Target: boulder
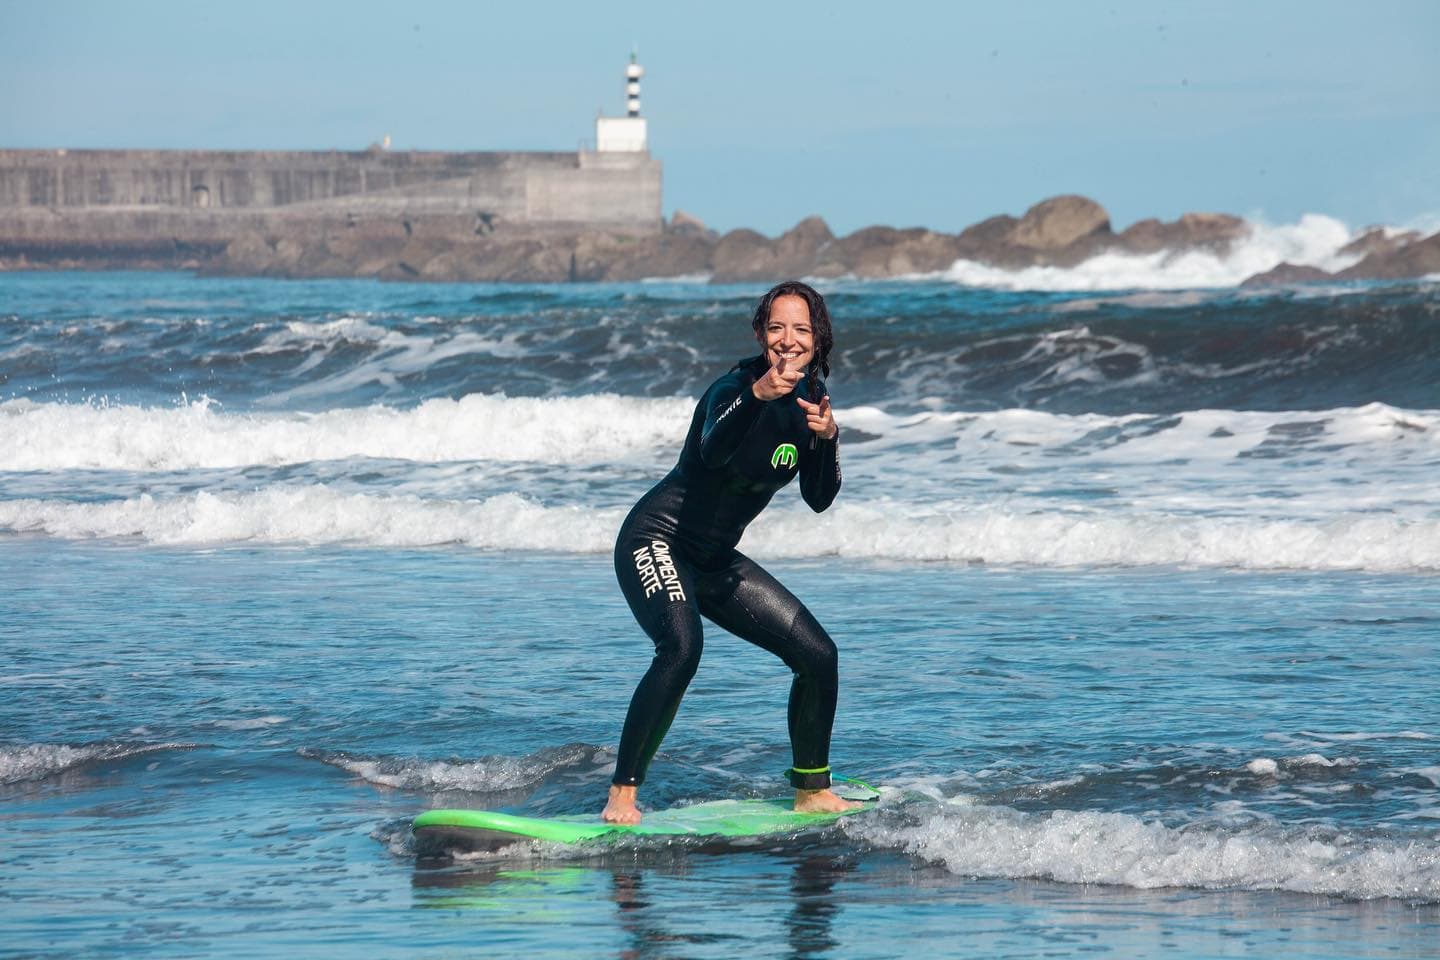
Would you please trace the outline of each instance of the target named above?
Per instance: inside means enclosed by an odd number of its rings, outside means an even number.
[[[848,267],[848,272],[863,278],[884,278],[910,274],[939,272],[951,266],[960,255],[957,237],[920,228],[899,230],[890,227],[872,226],[855,232],[833,243],[839,259]]]
[[[723,235],[719,240],[712,254],[712,281],[717,283],[730,282],[761,282],[770,281],[776,276],[777,260],[774,242],[756,231],[747,229],[737,229]]]
[[[1110,230],[1109,216],[1103,207],[1094,201],[1078,195],[1063,195],[1045,200],[1031,207],[1014,227],[1007,240],[1010,244],[1045,251],[1059,250],[1096,233],[1108,234]]]
[[[1391,251],[1373,253],[1351,267],[1338,272],[1335,276],[1342,279],[1406,279],[1440,274],[1440,231],[1427,238],[1412,242]]]
[[[823,219],[817,216],[807,217],[774,241],[773,247],[775,259],[776,281],[814,275],[814,271],[827,247],[835,240],[834,235]]]
[[[1236,241],[1248,235],[1251,227],[1242,219],[1228,214],[1206,213],[1185,213],[1177,221],[1166,223],[1153,218],[1136,222],[1117,236],[1115,245],[1127,252],[1135,254],[1148,254],[1162,251],[1183,252],[1202,249],[1221,255],[1228,252]]]
[[[1307,265],[1298,265],[1287,262],[1283,262],[1270,270],[1251,276],[1243,281],[1239,286],[1246,288],[1285,286],[1301,283],[1333,279],[1332,275],[1323,269]]]
[[[1369,227],[1361,235],[1340,249],[1339,254],[1349,256],[1367,257],[1374,254],[1387,255],[1421,238],[1421,234],[1415,230],[1391,235],[1384,227]]]
[[[600,279],[611,281],[633,281],[647,278],[672,277],[709,273],[715,242],[712,231],[704,234],[667,232],[663,234],[631,238],[619,242],[609,237],[602,243],[591,244],[583,235],[577,245],[578,272],[585,273],[589,271],[589,258],[593,257],[600,272]]]
[[[700,219],[682,210],[677,209],[666,227],[667,231],[672,233],[705,236],[712,236],[716,235]]]

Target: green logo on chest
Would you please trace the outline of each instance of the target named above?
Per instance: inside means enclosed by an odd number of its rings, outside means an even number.
[[[792,443],[783,443],[777,447],[772,455],[771,462],[774,469],[791,468],[796,464],[798,456],[797,448]]]

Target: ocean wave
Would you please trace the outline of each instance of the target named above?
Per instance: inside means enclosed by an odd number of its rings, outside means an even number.
[[[106,742],[76,745],[39,743],[5,747],[0,745],[0,785],[39,780],[98,763],[109,762],[163,751],[192,749],[194,745],[177,743],[155,744],[134,744]]]
[[[1318,520],[1268,520],[1251,518],[1083,513],[959,505],[948,508],[870,501],[837,506],[818,517],[799,507],[774,508],[745,535],[741,548],[763,558],[833,557],[1070,568],[1180,567],[1261,570],[1362,570],[1380,572],[1428,572],[1440,570],[1440,520],[1419,521],[1361,514]],[[446,500],[340,492],[316,485],[266,488],[252,493],[198,493],[161,498],[148,495],[101,503],[30,499],[0,501],[0,530],[73,539],[135,538],[154,544],[204,546],[244,543],[417,547],[453,544],[486,549],[607,553],[626,509],[545,505],[509,492],[480,500]]]
[[[1250,276],[1270,270],[1282,262],[1313,266],[1332,272],[1352,265],[1359,257],[1338,252],[1355,237],[1344,223],[1324,215],[1306,214],[1294,225],[1253,224],[1251,232],[1223,254],[1202,250],[1178,252],[1164,251],[1142,255],[1114,252],[1103,253],[1071,267],[1038,266],[1008,270],[973,261],[960,259],[941,275],[944,279],[966,286],[1018,291],[1090,291],[1135,289],[1186,290],[1235,287]]]
[[[576,398],[508,398],[502,395],[471,394],[458,400],[434,399],[406,411],[378,405],[313,413],[263,414],[227,414],[206,398],[173,409],[116,405],[36,403],[21,399],[0,404],[0,471],[91,469],[155,471],[285,464],[356,458],[399,459],[426,462],[465,460],[527,461],[574,464],[621,459],[675,445],[684,434],[694,401],[682,399],[651,399],[599,394]]]
[[[379,405],[306,413],[228,413],[206,398],[175,407],[47,403],[19,400],[0,403],[0,471],[112,470],[142,472],[280,465],[363,458],[432,463],[462,461],[528,462],[580,466],[610,462],[647,463],[668,467],[685,435],[695,400],[682,397],[658,399],[600,394],[566,398],[532,398],[472,393],[457,400],[435,399],[406,410]],[[1291,412],[1196,410],[1173,414],[1062,414],[1021,408],[991,411],[944,410],[900,414],[872,405],[836,410],[848,434],[846,458],[858,465],[881,454],[947,460],[961,454],[968,461],[1012,462],[1098,455],[1127,462],[1188,460],[1225,461],[1247,456],[1266,458],[1369,445],[1375,457],[1440,456],[1440,411],[1401,409],[1375,403],[1363,407]]]
[[[1249,890],[1272,889],[1359,899],[1394,898],[1427,902],[1440,901],[1440,844],[1431,838],[1404,840],[1354,836],[1333,830],[1287,828],[1269,823],[1198,824],[1177,828],[1129,814],[1079,810],[1024,813],[1006,807],[951,804],[923,816],[887,815],[844,822],[843,827],[849,835],[937,863],[960,876],[1046,879],[1069,883],[1102,883],[1145,889],[1176,887]]]
[[[499,755],[470,760],[429,760],[411,757],[359,756],[343,752],[302,748],[299,755],[348,771],[371,784],[412,791],[503,792],[537,787],[558,772],[577,767],[602,767],[613,764],[613,757],[585,744],[569,744],[561,747],[547,748],[530,755],[516,757]]]

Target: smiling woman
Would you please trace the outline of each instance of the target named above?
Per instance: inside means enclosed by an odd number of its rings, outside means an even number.
[[[838,812],[854,805],[830,792],[829,745],[838,692],[837,652],[834,643],[798,598],[735,547],[746,527],[798,473],[803,500],[816,512],[826,510],[839,491],[838,434],[823,380],[834,338],[822,295],[807,285],[792,280],[772,288],[759,302],[752,323],[762,354],[739,364],[713,384],[698,403],[677,466],[636,504],[621,529],[615,551],[615,571],[633,614],[655,644],[655,657],[633,696],[622,733],[616,768],[603,820],[627,825],[640,821],[635,795],[698,667],[703,645],[702,616],[782,659],[794,673],[788,716],[796,810]],[[798,395],[802,380],[811,399]]]

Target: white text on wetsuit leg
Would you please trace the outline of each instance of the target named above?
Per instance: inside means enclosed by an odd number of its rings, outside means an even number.
[[[633,552],[636,568],[647,599],[662,588],[666,590],[668,599],[672,601],[684,601],[686,597],[671,555],[669,546],[664,541],[654,540],[649,547],[640,547]]]

